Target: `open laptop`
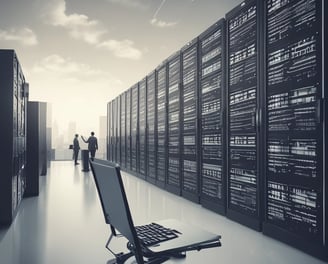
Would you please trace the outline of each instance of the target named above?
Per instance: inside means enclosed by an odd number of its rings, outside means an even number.
[[[106,223],[110,225],[112,233],[106,245],[106,246],[115,256],[118,263],[124,263],[130,256],[134,255],[138,264],[151,263],[161,263],[171,257],[184,257],[186,251],[195,250],[200,250],[206,248],[217,247],[221,246],[219,235],[203,230],[198,227],[187,225],[179,221],[171,219],[158,221],[154,224],[150,224],[142,226],[134,226],[122,179],[120,172],[120,167],[109,161],[94,159],[90,163],[104,215]],[[143,237],[144,235],[141,231],[149,225],[154,226],[160,225],[160,232],[165,233],[169,230],[169,238],[161,242],[146,244]],[[117,236],[116,230],[129,241],[127,247],[130,252],[126,254],[116,254],[109,249],[108,246],[113,236]],[[174,232],[174,236],[170,235]]]

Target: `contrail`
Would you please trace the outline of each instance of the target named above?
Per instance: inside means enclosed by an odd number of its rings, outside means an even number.
[[[166,1],[167,0],[162,0],[161,4],[160,5],[156,11],[153,16],[153,19],[157,19],[156,18],[160,10]]]

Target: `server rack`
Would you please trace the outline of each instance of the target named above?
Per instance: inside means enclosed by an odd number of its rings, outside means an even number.
[[[25,191],[26,183],[26,127],[28,91],[28,85],[25,81],[25,78],[16,54],[14,50],[0,50],[0,88],[1,92],[0,105],[0,119],[1,127],[2,147],[0,163],[1,168],[0,187],[0,225],[9,225],[13,220],[17,212]]]
[[[265,195],[266,207],[263,228],[263,233],[302,249],[304,251],[321,258],[328,258],[327,249],[327,223],[326,172],[324,164],[326,153],[324,148],[325,136],[324,131],[323,104],[327,90],[325,90],[323,77],[324,53],[323,49],[324,37],[323,31],[324,27],[323,19],[324,1],[318,0],[307,1],[303,0],[278,1],[266,0],[266,50],[266,125],[267,129],[266,138],[266,168]]]
[[[46,124],[46,110],[47,104],[43,102],[33,102],[29,101],[27,108],[27,153],[26,176],[26,187],[24,197],[35,196],[39,196],[39,175],[46,175],[45,167],[47,167],[47,161]]]
[[[258,27],[262,24],[261,17],[262,12],[261,7],[262,1],[248,0],[242,3],[231,11],[226,15],[227,25],[227,92],[228,100],[227,104],[228,108],[228,133],[227,140],[228,144],[227,197],[227,216],[232,219],[257,230],[261,230],[261,210],[260,187],[261,181],[259,171],[259,135],[257,129],[259,126],[258,120],[259,92],[260,88],[259,78],[261,75],[259,66],[260,42],[261,35]]]
[[[138,161],[139,157],[139,137],[138,133],[139,119],[139,86],[140,85],[136,84],[131,88],[131,171],[135,173],[136,174],[138,174],[139,170],[139,165]]]
[[[139,163],[139,176],[144,179],[146,178],[146,174],[147,154],[146,156],[147,150],[146,138],[147,136],[146,131],[147,109],[147,78],[145,78],[139,82],[139,123],[138,121],[139,127],[139,155],[138,159]]]
[[[121,122],[120,117],[121,119],[121,104],[120,97],[116,97],[115,102],[115,131],[114,129],[115,137],[115,150],[116,156],[115,154],[116,159],[116,163],[120,164],[121,162],[121,129],[120,131],[121,125],[120,127]]]
[[[131,170],[131,129],[131,87],[129,90],[125,92],[126,94],[126,143],[127,141],[126,150],[126,159],[127,157],[126,164],[126,168],[129,170]]]
[[[155,138],[156,143],[157,155],[156,163],[157,163],[156,170],[157,168],[156,179],[156,184],[160,187],[164,188],[165,184],[166,177],[167,171],[167,163],[166,165],[167,159],[167,67],[166,63],[164,63],[158,67],[156,71],[157,75],[156,77],[157,97],[157,120],[156,124],[157,138]]]
[[[111,105],[111,109],[112,117],[111,121],[112,131],[112,143],[111,147],[112,151],[112,161],[115,162],[116,162],[116,118],[116,106],[115,99],[113,99]]]
[[[328,28],[327,7],[327,3],[323,2],[322,11],[323,13],[322,18],[323,26],[322,24],[323,30],[324,49],[323,53],[324,53],[323,80],[322,86],[324,87],[323,114],[323,119],[325,120],[323,130],[324,139],[323,143],[324,149],[323,158],[324,162],[327,158],[328,148],[327,139],[326,135],[328,130],[328,122],[327,124],[328,116],[328,112],[327,91],[327,87],[326,89],[327,84],[324,77],[328,75],[328,69],[327,65],[328,59],[328,42],[326,41],[328,34]],[[324,171],[323,184],[325,189],[324,202],[324,214],[323,214],[325,221],[325,228],[324,232],[325,240],[324,238],[326,251],[327,253],[328,251],[328,194],[328,185],[327,166],[325,161],[323,165]],[[328,254],[326,253],[326,258],[328,258]]]
[[[198,38],[195,38],[187,44],[181,49],[182,63],[182,69],[181,73],[182,77],[182,83],[181,88],[182,96],[181,103],[182,107],[181,116],[182,123],[181,130],[182,135],[181,139],[181,156],[182,154],[181,164],[182,196],[192,201],[199,203],[199,188],[200,184],[199,173],[199,140],[198,132],[199,134],[198,123],[198,90],[199,85],[198,78]]]
[[[147,127],[146,125],[147,131],[147,170],[147,181],[148,181],[154,184],[156,183],[156,170],[157,152],[157,148],[156,144],[157,140],[156,133],[156,128],[157,120],[156,122],[157,112],[157,105],[156,78],[156,72],[154,71],[147,76]]]
[[[167,172],[166,185],[166,189],[171,192],[176,194],[181,195],[181,119],[181,111],[182,113],[181,105],[181,71],[181,54],[179,50],[178,52],[170,57],[167,62],[168,67],[167,76],[167,83],[168,103],[167,105],[168,109],[167,113],[168,117],[168,130],[167,134],[168,140]]]
[[[120,164],[121,168],[126,168],[126,93],[122,93],[120,96],[121,102],[121,112],[120,125],[121,135],[120,139],[121,145],[121,160]]]
[[[111,130],[111,102],[108,102],[107,105],[107,143],[107,160],[111,161]]]
[[[199,54],[200,68],[200,112],[201,126],[200,130],[201,138],[201,158],[200,162],[201,184],[200,201],[203,206],[216,212],[225,214],[226,206],[226,170],[225,119],[225,93],[225,43],[225,20],[221,19],[210,27],[199,36],[199,42],[200,50]]]
[[[108,126],[108,140],[109,138],[108,147],[108,160],[113,161],[114,161],[113,152],[113,116],[112,105],[112,101],[110,101],[107,106]]]

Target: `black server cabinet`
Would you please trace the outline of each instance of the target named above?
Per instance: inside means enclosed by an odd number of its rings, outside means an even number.
[[[131,88],[125,92],[126,96],[126,168],[127,170],[131,170]]]
[[[112,101],[108,103],[107,108],[108,127],[108,136],[109,140],[108,145],[108,160],[114,162],[114,157],[113,152],[114,154],[113,139],[113,101]]]
[[[182,99],[181,103],[182,105],[181,120],[183,120],[181,127],[182,136],[181,141],[181,152],[182,158],[181,162],[182,192],[182,196],[190,200],[199,203],[199,166],[198,157],[199,159],[198,123],[198,38],[195,38],[181,49],[182,63]]]
[[[112,150],[113,156],[113,162],[117,163],[117,149],[116,145],[117,139],[117,105],[116,98],[112,100],[112,120],[112,146],[113,152]]]
[[[325,157],[324,140],[324,125],[327,120],[323,120],[322,105],[325,93],[323,82],[323,28],[322,18],[323,0],[300,0],[280,1],[266,0],[266,7],[266,70],[266,121],[267,125],[266,142],[266,179],[265,184],[266,192],[265,217],[263,227],[263,232],[277,239],[281,240],[319,257],[328,257],[327,249],[323,248],[327,244],[325,231],[327,227],[327,200],[325,191],[326,172],[323,157]]]
[[[120,95],[121,105],[120,123],[120,127],[121,135],[120,133],[121,151],[121,158],[120,167],[122,168],[126,168],[126,94],[125,92]]]
[[[146,139],[146,131],[147,109],[147,78],[145,78],[139,82],[139,155],[138,159],[139,163],[139,176],[144,179],[145,179],[147,174],[146,167],[147,158],[146,151],[147,151],[146,146],[147,148]]]
[[[111,147],[110,149],[111,143],[111,102],[108,102],[107,105],[107,143],[106,141],[107,147],[107,160],[111,161]]]
[[[200,167],[201,181],[200,202],[205,207],[221,214],[225,214],[226,206],[226,168],[225,164],[226,160],[225,143],[225,69],[225,20],[221,19],[205,31],[199,36],[200,76],[200,112],[201,126],[200,130],[201,138],[201,158]]]
[[[168,101],[167,105],[168,125],[167,135],[168,139],[167,172],[166,185],[166,189],[171,192],[181,196],[181,89],[181,54],[179,50],[177,53],[172,55],[168,60],[167,65],[167,91],[168,95],[167,97]]]
[[[138,136],[139,116],[139,86],[140,85],[136,84],[131,88],[131,171],[135,173],[136,174],[138,174],[139,170],[138,157],[139,159],[139,134]]]
[[[115,99],[113,99],[111,105],[111,111],[112,117],[111,121],[112,133],[111,150],[112,148],[112,161],[115,162],[116,162],[116,143],[115,145],[116,140],[116,136],[115,132],[116,126],[116,120],[115,103]]]
[[[156,128],[157,104],[156,81],[155,76],[156,72],[154,71],[147,76],[147,126],[146,124],[147,132],[147,171],[147,181],[148,181],[154,184],[156,183],[156,162],[157,158],[156,137]]]
[[[227,85],[228,129],[228,133],[227,137],[228,147],[227,156],[228,160],[227,179],[227,216],[231,219],[257,230],[261,230],[261,209],[260,188],[261,180],[259,172],[259,149],[258,117],[259,95],[260,86],[259,79],[261,74],[259,69],[260,49],[260,31],[258,27],[262,24],[261,15],[263,12],[260,7],[263,1],[249,0],[242,3],[231,11],[226,15],[227,25]]]
[[[0,103],[0,116],[1,130],[2,148],[0,156],[1,175],[0,176],[0,225],[9,225],[13,220],[17,212],[25,191],[26,183],[26,127],[27,109],[28,85],[25,81],[23,73],[16,54],[14,50],[0,50],[0,88],[1,92]]]
[[[157,123],[156,121],[157,141],[155,136],[155,138],[157,153],[156,160],[157,164],[156,168],[157,170],[156,177],[156,185],[163,188],[165,187],[166,172],[167,164],[166,166],[167,158],[167,66],[165,63],[160,66],[156,69],[157,76],[156,81],[157,85]]]
[[[46,103],[36,102],[28,102],[27,111],[27,155],[26,178],[26,188],[24,196],[26,197],[39,195],[39,176],[44,173],[43,163],[44,151],[44,137],[45,139],[44,127],[45,123],[44,122],[43,114]]]
[[[115,100],[115,132],[114,130],[115,138],[115,159],[116,163],[120,164],[121,162],[121,129],[120,131],[121,125],[120,119],[121,115],[121,103],[119,95]]]

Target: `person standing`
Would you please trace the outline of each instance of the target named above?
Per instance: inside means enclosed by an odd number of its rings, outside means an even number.
[[[75,137],[73,141],[73,147],[74,159],[75,165],[76,165],[80,164],[77,162],[78,158],[78,156],[80,148],[78,138],[79,135],[77,134],[75,134]]]
[[[95,155],[96,151],[98,148],[97,138],[94,135],[96,134],[93,132],[91,132],[91,135],[86,141],[83,136],[81,136],[82,140],[86,143],[88,143],[88,149],[90,153],[91,159],[93,162]]]

